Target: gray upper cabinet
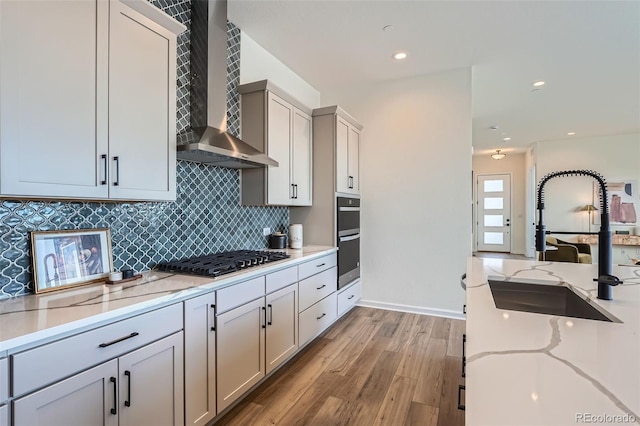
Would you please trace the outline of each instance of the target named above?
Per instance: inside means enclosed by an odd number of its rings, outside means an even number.
[[[14,1],[0,2],[0,194],[4,196],[92,199],[175,200],[176,36],[186,28],[147,2],[124,0],[52,1],[42,2]]]
[[[240,86],[238,90],[242,94],[241,107],[242,139],[257,149],[265,153],[279,163],[278,167],[267,166],[263,169],[243,169],[241,200],[243,205],[271,205],[310,206],[312,202],[312,126],[311,111],[268,81],[266,80]]]

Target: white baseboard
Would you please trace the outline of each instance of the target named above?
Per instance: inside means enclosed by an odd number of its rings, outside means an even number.
[[[460,311],[456,311],[432,308],[428,308],[416,306],[374,301],[361,299],[357,304],[357,306],[367,307],[388,310],[426,315],[456,319],[465,320],[466,316]]]

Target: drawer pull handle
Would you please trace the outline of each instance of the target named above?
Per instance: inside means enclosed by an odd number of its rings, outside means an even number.
[[[317,290],[321,290],[323,288],[327,286],[323,284],[322,286],[316,288]]]
[[[461,402],[461,394],[462,390],[464,390],[466,391],[465,385],[459,385],[458,388],[458,409],[461,410],[465,411],[465,404],[464,406]]]
[[[316,267],[320,267],[325,266],[326,263],[322,263],[318,265],[316,265]]]
[[[353,299],[355,295],[350,295],[352,296],[348,297],[348,300],[352,299],[352,297]]]
[[[99,346],[100,348],[104,348],[123,341],[134,337],[139,335],[139,333],[138,332],[134,332],[130,334],[130,335],[119,338],[110,342],[100,344]]]
[[[319,320],[325,316],[326,316],[326,313],[323,313],[321,316],[317,317],[317,320]]]
[[[125,377],[126,375],[128,379],[127,391],[128,395],[127,400],[124,401],[124,405],[128,407],[132,406],[131,405],[131,372],[127,370],[124,373]]]
[[[110,377],[110,382],[113,383],[113,408],[111,408],[110,412],[113,416],[117,414],[117,385],[116,378],[114,377]]]

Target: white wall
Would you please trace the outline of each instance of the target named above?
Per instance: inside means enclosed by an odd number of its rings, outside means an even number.
[[[316,108],[320,107],[320,92],[308,83],[279,60],[252,39],[245,33],[241,31],[240,84],[243,84],[268,79],[292,96],[310,108]]]
[[[501,160],[495,160],[491,158],[490,154],[473,155],[472,165],[474,174],[474,203],[477,196],[477,176],[483,174],[491,174],[502,173],[511,175],[511,253],[521,254],[525,254],[526,245],[525,241],[526,189],[526,175],[525,154],[515,154],[511,153]]]
[[[540,142],[536,144],[537,181],[549,172],[571,169],[590,169],[602,174],[606,180],[611,182],[623,179],[636,179],[640,185],[640,134],[602,137],[584,138]],[[568,178],[556,178],[545,185],[545,221],[547,229],[563,231],[588,231],[587,213],[575,211],[583,206],[592,203],[593,179],[586,177],[572,177]],[[615,226],[614,230],[633,229],[628,226]],[[592,225],[592,231],[597,230]]]
[[[381,306],[400,307],[421,312],[461,311],[465,295],[458,282],[466,267],[466,258],[471,255],[471,69],[464,69],[416,78],[345,88],[321,95],[323,105],[339,104],[364,125],[361,149],[361,249],[363,301]]]

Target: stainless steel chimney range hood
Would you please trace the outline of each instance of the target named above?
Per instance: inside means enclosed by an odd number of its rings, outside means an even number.
[[[191,42],[190,62],[191,66],[191,81],[190,96],[191,128],[185,132],[177,135],[177,158],[192,162],[205,163],[228,168],[253,168],[269,166],[277,167],[278,163],[259,150],[226,131],[227,71],[227,0],[192,1]]]

